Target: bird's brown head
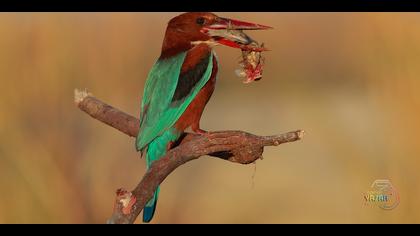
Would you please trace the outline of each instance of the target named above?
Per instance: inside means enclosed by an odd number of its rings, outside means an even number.
[[[168,24],[163,44],[161,57],[168,57],[184,51],[188,50],[196,44],[203,42],[212,45],[222,44],[228,46],[238,48],[242,45],[246,45],[253,42],[251,38],[241,31],[244,30],[256,30],[269,29],[272,27],[247,22],[219,17],[213,13],[193,12],[189,12],[177,16],[171,19]]]

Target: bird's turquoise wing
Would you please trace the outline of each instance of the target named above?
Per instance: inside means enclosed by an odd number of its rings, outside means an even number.
[[[206,63],[202,64],[202,74],[197,78],[192,77],[194,84],[186,84],[186,86],[178,86],[179,82],[189,83],[191,78],[185,78],[180,81],[180,72],[186,56],[186,51],[170,58],[158,60],[150,71],[145,85],[142,103],[142,108],[140,122],[140,129],[136,141],[136,146],[137,150],[142,150],[148,144],[167,130],[173,126],[211,76],[213,65],[213,53],[206,54]],[[187,87],[189,91],[184,91],[178,88],[184,88]],[[198,75],[195,72],[192,76]],[[190,76],[188,74],[184,76]]]

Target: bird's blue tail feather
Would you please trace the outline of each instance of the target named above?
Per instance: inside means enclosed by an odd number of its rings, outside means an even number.
[[[165,132],[160,136],[155,139],[150,143],[148,144],[146,154],[146,160],[147,168],[149,169],[152,163],[165,155],[168,147],[168,144],[177,140],[181,133],[175,130],[176,129],[172,129]],[[160,189],[159,186],[154,194],[153,198],[150,199],[146,205],[143,210],[143,222],[150,222],[152,219],[155,212],[158,197]]]
[[[143,210],[143,222],[147,223],[151,221],[154,215],[154,213],[156,208],[158,196],[160,188],[158,187],[154,194],[153,198],[149,200]]]

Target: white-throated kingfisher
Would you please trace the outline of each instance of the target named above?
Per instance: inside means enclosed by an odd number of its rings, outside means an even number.
[[[160,56],[149,73],[144,88],[140,118],[140,127],[136,142],[136,149],[146,157],[147,169],[156,160],[164,156],[173,143],[177,141],[186,129],[190,127],[192,131],[201,134],[207,133],[200,128],[199,122],[204,109],[214,90],[217,76],[218,66],[217,59],[213,50],[213,46],[221,44],[236,48],[249,44],[253,41],[241,30],[255,30],[271,28],[267,26],[219,17],[211,13],[184,13],[170,20],[167,27]],[[146,205],[143,211],[143,222],[150,222],[154,214],[159,192],[159,187],[153,197]]]

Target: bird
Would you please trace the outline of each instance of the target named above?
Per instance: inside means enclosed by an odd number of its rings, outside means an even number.
[[[141,156],[145,156],[147,170],[153,162],[164,156],[189,127],[195,133],[204,135],[208,132],[200,128],[200,120],[205,107],[214,91],[219,67],[218,59],[214,51],[214,46],[221,45],[237,48],[251,43],[252,39],[242,32],[242,30],[259,30],[272,28],[271,27],[253,23],[220,17],[212,13],[204,12],[189,12],[178,15],[170,20],[167,26],[161,49],[161,54],[149,72],[145,83],[141,105],[139,133],[136,138],[136,150],[141,152]],[[150,222],[154,215],[160,188],[158,187],[153,196],[146,204],[143,210],[143,222]]]

